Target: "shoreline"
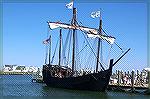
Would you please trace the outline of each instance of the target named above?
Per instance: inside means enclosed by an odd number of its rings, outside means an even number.
[[[32,72],[33,73],[26,72],[0,72],[0,75],[32,75],[34,73]]]

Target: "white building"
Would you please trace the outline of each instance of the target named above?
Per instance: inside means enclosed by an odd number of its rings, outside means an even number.
[[[148,68],[144,68],[144,70],[149,71],[150,71],[150,68],[146,67]]]
[[[38,67],[31,66],[28,68],[28,72],[37,72],[38,71]]]
[[[5,65],[3,69],[3,72],[28,72],[32,73],[33,72],[37,72],[38,71],[38,67],[32,66],[18,65]]]
[[[6,67],[2,70],[5,72],[7,72],[11,71],[11,68],[10,67]]]

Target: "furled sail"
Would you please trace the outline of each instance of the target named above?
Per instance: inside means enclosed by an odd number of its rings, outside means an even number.
[[[106,40],[108,43],[113,44],[115,40],[115,38],[110,36],[101,35],[97,34],[87,34],[88,37],[95,38],[97,37],[103,40]]]
[[[108,43],[113,44],[115,40],[115,38],[110,36],[102,35],[99,34],[98,31],[99,33],[98,29],[92,28],[81,26],[77,26],[64,23],[56,22],[48,22],[49,28],[52,29],[58,28],[69,29],[73,29],[80,30],[84,32],[86,32],[88,37],[96,38],[97,37],[103,40],[106,40]]]

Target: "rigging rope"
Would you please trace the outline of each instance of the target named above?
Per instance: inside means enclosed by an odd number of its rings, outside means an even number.
[[[114,42],[117,46],[119,49],[123,51],[123,49],[115,42]],[[104,29],[101,30],[105,33],[106,36],[108,36]]]
[[[117,43],[118,42],[114,42],[114,44],[122,51],[119,55],[117,51],[116,53],[116,50],[112,48],[113,49],[115,54],[118,54],[118,57],[121,56],[125,49],[123,50],[124,49],[120,47]],[[107,35],[105,31],[102,29],[105,34]]]
[[[56,51],[59,39],[58,39],[56,44],[54,52],[51,63],[53,63],[54,58]]]
[[[88,44],[91,49],[91,50],[96,58],[97,58],[96,54],[93,50],[93,49],[85,36],[84,34],[84,37],[86,40]],[[101,65],[99,66],[101,66],[103,70],[105,70],[103,66]],[[101,64],[99,61],[98,62]],[[83,30],[83,32],[84,32],[84,31]],[[83,33],[82,32],[82,34],[83,34]]]
[[[66,54],[66,49],[67,49],[68,41],[69,38],[72,38],[70,37],[71,34],[70,31],[72,31],[69,29],[68,33],[67,33],[67,37],[66,37],[65,44],[63,45],[62,55],[63,55],[63,62],[64,62],[64,64],[67,64],[65,63],[66,62],[66,55],[65,54]],[[69,43],[70,43],[70,42]],[[70,44],[69,45],[70,45]]]
[[[69,46],[68,52],[68,56],[67,54],[68,59],[66,63],[66,65],[69,65],[69,58],[70,52],[71,40],[71,35],[69,40],[69,44],[68,48]],[[72,32],[71,33],[72,35]]]
[[[96,54],[93,50],[93,49],[85,36],[84,34],[84,37],[86,40],[93,53],[96,58],[97,58]],[[103,70],[105,70],[103,66],[102,67],[101,62],[98,61],[98,62]],[[84,32],[86,35],[87,33],[83,31],[80,29],[80,31]],[[77,23],[79,26],[78,22]],[[83,33],[82,32],[82,34],[83,34]],[[105,63],[105,65],[106,65],[106,64]]]
[[[111,54],[112,44],[109,50],[108,57],[105,59],[108,60],[110,60],[110,52]],[[109,61],[108,62],[109,65]]]
[[[46,45],[45,48],[46,52],[45,63],[46,65],[47,63],[48,51],[48,45]],[[50,36],[48,35],[50,31],[49,26],[47,29],[47,38]]]
[[[87,47],[87,43],[77,54],[78,55]]]

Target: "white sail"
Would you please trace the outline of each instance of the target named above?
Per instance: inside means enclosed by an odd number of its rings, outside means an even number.
[[[115,40],[115,38],[110,36],[102,35],[99,34],[98,31],[99,33],[98,29],[85,27],[83,26],[77,26],[63,23],[57,22],[48,22],[48,24],[51,30],[52,29],[58,28],[69,29],[73,29],[80,30],[87,33],[88,37],[96,38],[97,37],[103,40],[105,40],[111,44],[113,44]]]
[[[95,39],[93,38],[99,37],[97,35],[89,34],[87,34],[87,37],[91,38]]]
[[[106,40],[108,43],[113,44],[115,40],[115,38],[113,37],[101,35],[97,34],[98,35],[88,34],[86,35],[90,38],[96,38],[97,37],[103,40]]]
[[[115,40],[115,38],[114,37],[106,36],[100,36],[99,34],[99,38],[100,38],[107,41],[108,43],[113,44]]]
[[[91,28],[80,26],[76,26],[68,24],[57,22],[48,22],[50,29],[60,28],[69,29],[75,29],[79,30],[90,33],[91,34],[98,34],[98,30],[93,28]]]

